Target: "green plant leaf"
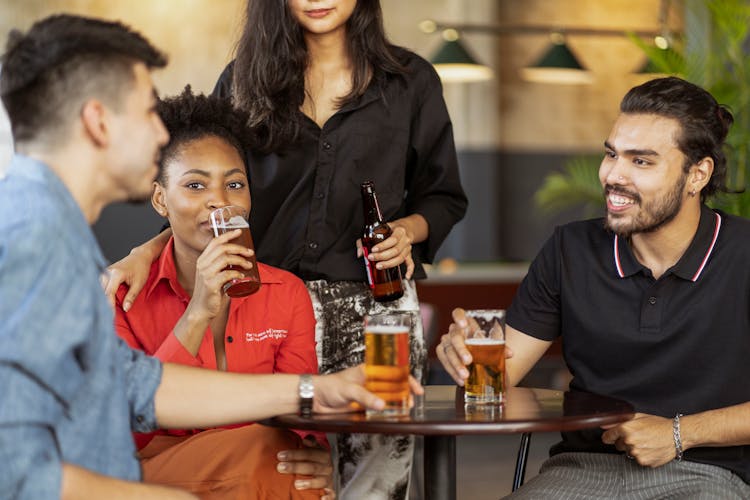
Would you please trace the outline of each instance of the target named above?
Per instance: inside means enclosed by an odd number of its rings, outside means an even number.
[[[554,212],[574,206],[583,206],[586,214],[591,216],[602,213],[604,199],[598,177],[598,169],[601,157],[581,156],[569,160],[565,165],[562,172],[551,173],[545,179],[542,186],[535,194],[535,202],[544,212]]]

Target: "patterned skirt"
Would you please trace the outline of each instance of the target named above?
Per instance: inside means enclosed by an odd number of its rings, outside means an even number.
[[[332,373],[364,362],[364,315],[390,311],[409,312],[412,316],[412,329],[410,333],[411,373],[420,382],[425,370],[426,354],[417,294],[413,281],[403,281],[404,296],[396,301],[385,303],[374,302],[368,285],[360,282],[330,282],[323,280],[305,282],[312,300],[316,321],[316,346],[320,373]],[[342,500],[404,500],[408,497],[409,483],[414,447],[414,436],[393,436],[366,434],[341,434],[330,440],[334,450],[338,498]]]

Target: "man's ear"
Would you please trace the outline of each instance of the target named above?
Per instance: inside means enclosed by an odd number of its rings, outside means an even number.
[[[689,188],[692,191],[699,193],[709,182],[712,176],[714,168],[714,163],[712,157],[705,157],[690,168],[688,180]]]
[[[153,190],[151,198],[151,202],[153,207],[160,216],[167,218],[168,216],[168,210],[166,204],[164,188],[159,182],[155,181],[153,184]]]
[[[84,129],[87,134],[95,144],[101,147],[106,146],[109,142],[109,131],[107,123],[106,111],[105,107],[101,101],[94,99],[90,99],[84,103],[81,112],[81,117]]]

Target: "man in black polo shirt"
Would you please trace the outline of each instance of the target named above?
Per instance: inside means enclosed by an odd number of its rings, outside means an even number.
[[[515,498],[750,498],[750,292],[750,222],[708,208],[703,201],[723,186],[727,162],[721,148],[734,118],[706,90],[672,76],[651,81],[630,90],[621,103],[620,113],[607,140],[599,174],[606,201],[606,217],[558,227],[532,264],[507,314],[506,344],[512,352],[506,368],[509,384],[517,384],[558,336],[562,336],[563,354],[573,377],[569,390],[603,394],[630,401],[638,413],[633,420],[603,429],[563,433],[563,441],[553,447],[540,473],[511,497]],[[464,344],[467,321],[461,308],[456,310],[452,326],[438,347],[438,357],[458,384],[463,385],[471,357]]]

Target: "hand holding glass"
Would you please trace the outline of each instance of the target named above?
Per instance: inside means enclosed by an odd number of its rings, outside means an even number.
[[[241,234],[231,242],[254,250],[254,247],[247,219],[247,212],[242,207],[234,206],[227,206],[211,211],[209,218],[215,237],[236,229],[242,229]],[[261,285],[259,273],[255,256],[249,258],[253,266],[249,270],[236,266],[229,265],[227,269],[238,270],[245,275],[241,278],[230,280],[223,287],[226,294],[231,297],[243,297],[257,292]]]
[[[466,315],[469,320],[469,331],[465,343],[472,356],[472,363],[468,366],[469,376],[465,384],[465,403],[478,404],[498,404],[502,403],[505,390],[505,339],[504,335],[505,317],[505,310],[466,310]]]

